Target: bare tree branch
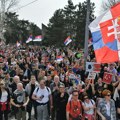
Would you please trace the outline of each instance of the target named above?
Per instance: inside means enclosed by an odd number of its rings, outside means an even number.
[[[0,39],[1,37],[4,41],[5,40],[4,37],[4,35],[3,30],[6,29],[4,24],[5,18],[5,12],[8,12],[17,5],[20,0],[0,0]]]
[[[109,8],[113,6],[119,2],[120,2],[120,0],[105,0],[107,1],[104,0],[102,3],[101,7],[103,11],[105,11],[109,9]]]

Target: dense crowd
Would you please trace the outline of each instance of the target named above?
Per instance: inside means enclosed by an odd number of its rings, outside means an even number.
[[[31,115],[33,109],[34,119],[39,120],[100,120],[120,120],[120,66],[119,62],[107,64],[101,64],[101,68],[100,72],[96,75],[95,79],[89,80],[88,77],[88,73],[85,69],[84,54],[82,50],[73,48],[75,49],[66,48],[60,49],[52,47],[25,46],[24,49],[13,46],[7,46],[0,49],[0,120],[9,120],[9,115],[13,115],[17,120],[26,120],[26,116],[28,116],[28,120],[32,120],[33,119]],[[112,82],[109,84],[107,84],[102,81],[105,72],[112,73]],[[90,61],[95,62],[94,55],[89,51],[89,56],[87,60]],[[80,53],[81,54],[80,58],[75,57]]]

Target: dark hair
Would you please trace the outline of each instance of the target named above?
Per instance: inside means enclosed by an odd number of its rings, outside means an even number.
[[[78,92],[78,90],[73,90],[72,93],[73,94],[76,92]]]

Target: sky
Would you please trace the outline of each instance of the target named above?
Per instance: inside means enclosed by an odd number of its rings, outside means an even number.
[[[34,23],[41,28],[41,25],[42,23],[46,25],[49,23],[49,20],[53,15],[56,10],[60,8],[64,8],[65,5],[67,5],[68,0],[37,0],[37,1],[31,4],[16,11],[19,16],[19,19],[29,20],[29,21]],[[101,1],[103,0],[91,0],[91,2],[94,2],[96,7],[95,11],[95,15],[98,16],[100,13],[100,9]],[[20,1],[17,7],[20,8],[20,7],[25,5],[33,1],[36,1],[34,0],[20,0]],[[72,0],[74,4],[78,4],[80,2],[86,1],[84,0]]]

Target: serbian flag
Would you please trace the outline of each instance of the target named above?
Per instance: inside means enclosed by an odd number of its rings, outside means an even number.
[[[120,3],[118,3],[110,9],[105,12],[100,16],[93,21],[89,26],[90,29],[92,34],[92,40],[94,49],[97,62],[102,63],[108,63],[115,62],[120,60]]]
[[[35,42],[39,42],[42,41],[42,35],[38,35],[38,37],[37,35],[33,41]]]
[[[63,57],[61,56],[57,56],[56,59],[58,61],[63,61]]]
[[[92,44],[92,39],[91,37],[88,41],[88,46],[89,48]]]
[[[64,44],[67,46],[71,41],[72,43],[72,40],[69,35],[66,40],[65,39]]]
[[[33,40],[33,36],[31,35],[30,35],[26,42],[27,43],[31,42]]]
[[[21,45],[20,42],[17,41],[16,44],[17,48],[18,47]]]

